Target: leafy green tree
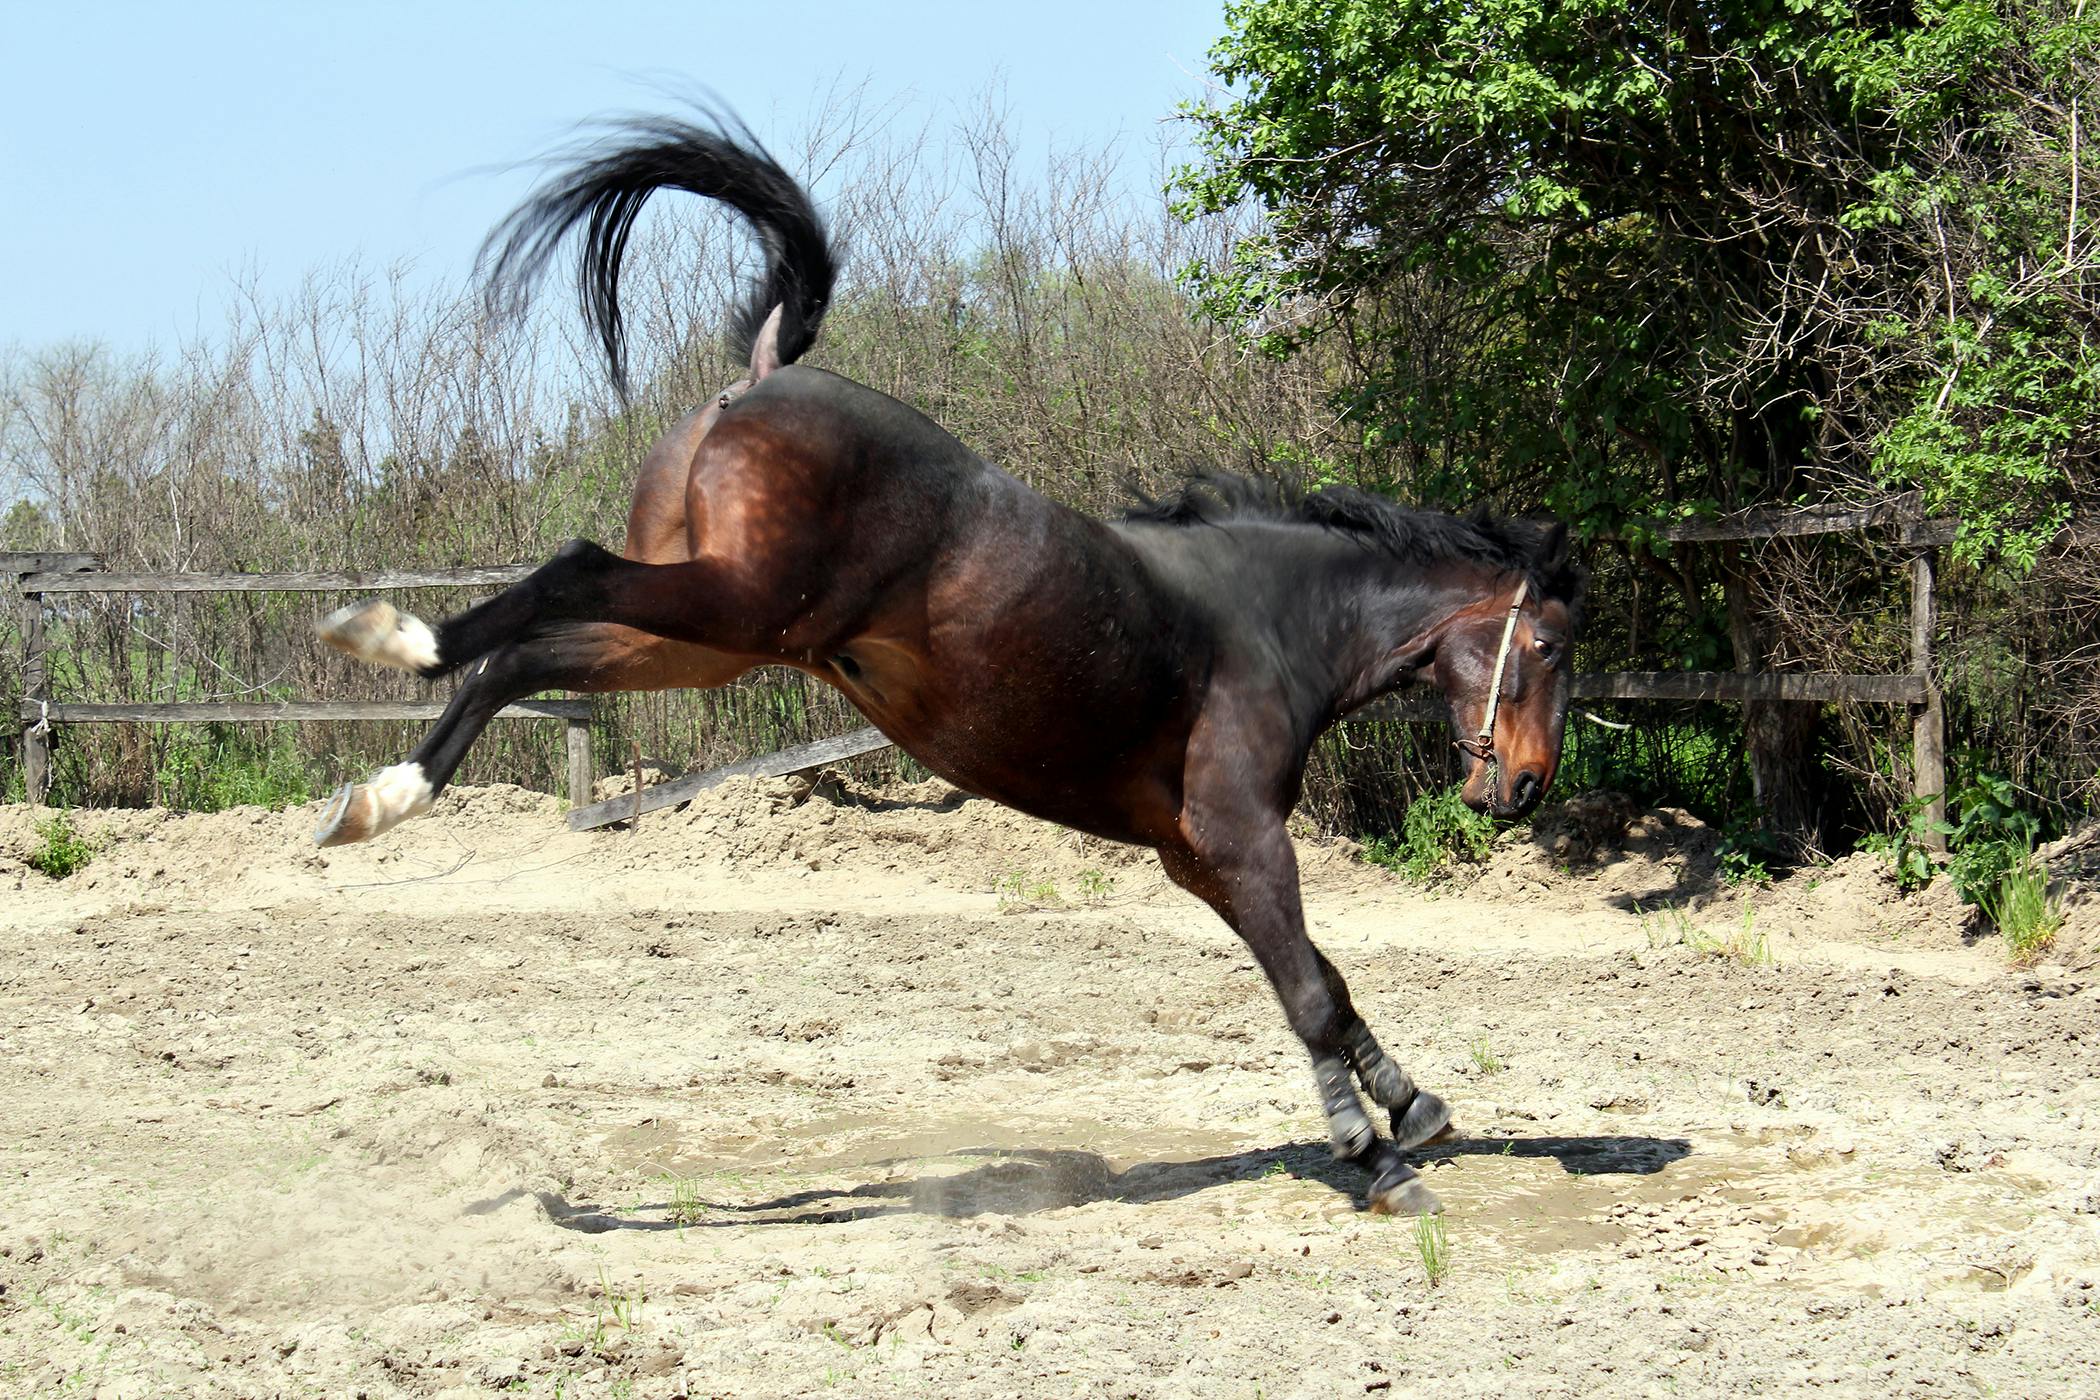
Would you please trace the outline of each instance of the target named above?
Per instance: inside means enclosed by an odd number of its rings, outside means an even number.
[[[1913,485],[1966,520],[1959,550],[1969,560],[2029,564],[2068,516],[2067,463],[2093,450],[2100,413],[2091,238],[2080,202],[2076,111],[2093,77],[2093,27],[2077,4],[1877,4],[1824,0],[1470,0],[1241,0],[1210,58],[1230,96],[1191,110],[1205,159],[1177,176],[1191,214],[1254,204],[1264,217],[1224,264],[1196,270],[1207,308],[1277,351],[1339,329],[1370,350],[1352,408],[1366,435],[1395,445],[1389,489],[1427,499],[1484,494],[1545,504],[1591,532],[1639,530],[1641,521]],[[1822,823],[1808,706],[1748,705],[1745,716],[1760,807],[1782,828],[1812,835]],[[1662,569],[1748,668],[1761,668],[1781,645],[1742,560],[1726,552]],[[1422,324],[1444,326],[1434,354],[1419,349]]]

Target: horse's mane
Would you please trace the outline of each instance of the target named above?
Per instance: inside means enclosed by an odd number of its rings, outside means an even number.
[[[1312,490],[1280,480],[1214,471],[1191,476],[1179,489],[1156,498],[1141,494],[1122,516],[1127,521],[1174,526],[1213,525],[1232,520],[1256,520],[1312,525],[1354,535],[1406,562],[1427,565],[1453,559],[1527,577],[1540,596],[1558,597],[1574,608],[1581,600],[1587,575],[1566,548],[1552,548],[1553,525],[1494,516],[1482,508],[1465,517],[1404,507],[1383,497],[1351,487],[1335,485]]]

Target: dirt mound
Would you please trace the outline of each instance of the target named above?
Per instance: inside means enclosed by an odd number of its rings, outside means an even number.
[[[1672,906],[1712,892],[1717,883],[1718,832],[1679,807],[1645,809],[1625,794],[1600,790],[1542,809],[1529,824],[1499,833],[1489,858],[1478,866],[1455,868],[1455,878],[1468,893],[1525,903],[1539,901],[1572,908],[1608,900],[1623,908]]]

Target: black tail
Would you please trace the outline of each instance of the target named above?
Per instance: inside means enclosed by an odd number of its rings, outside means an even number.
[[[783,308],[778,340],[779,364],[791,363],[809,348],[827,307],[837,272],[834,250],[807,193],[735,118],[709,113],[713,128],[666,118],[638,119],[618,124],[607,142],[550,180],[494,230],[481,251],[489,301],[498,311],[520,310],[572,227],[588,222],[577,268],[580,307],[606,352],[611,378],[624,396],[627,386],[623,322],[618,299],[620,269],[634,223],[650,195],[660,188],[679,189],[724,202],[748,218],[766,253],[764,278],[753,283],[732,324],[732,347],[745,361],[774,306]]]

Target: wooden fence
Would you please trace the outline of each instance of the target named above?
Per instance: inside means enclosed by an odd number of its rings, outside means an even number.
[[[1646,535],[1670,543],[1724,543],[1886,529],[1908,554],[1911,612],[1909,670],[1899,674],[1630,672],[1584,673],[1573,678],[1574,699],[1741,702],[1758,699],[1816,703],[1850,701],[1906,708],[1911,720],[1914,795],[1926,798],[1925,812],[1935,825],[1945,819],[1945,746],[1941,693],[1931,670],[1937,549],[1952,540],[1956,522],[1925,519],[1915,492],[1867,507],[1748,511],[1724,518],[1655,526]],[[880,730],[865,729],[671,780],[650,788],[570,811],[567,822],[574,829],[592,829],[677,804],[732,777],[784,776],[892,747]],[[1357,713],[1361,716],[1425,723],[1447,723],[1445,707],[1435,698],[1415,693],[1391,696]],[[1944,838],[1935,832],[1926,839],[1937,849],[1944,849]]]
[[[1649,701],[1848,701],[1905,708],[1910,717],[1914,794],[1926,799],[1925,812],[1934,823],[1945,820],[1945,752],[1942,698],[1932,670],[1937,551],[1953,537],[1954,521],[1925,519],[1914,494],[1866,507],[1750,511],[1723,518],[1656,526],[1645,535],[1672,544],[1743,542],[1886,529],[1906,555],[1910,584],[1909,669],[1897,674],[1741,672],[1628,672],[1580,674],[1573,679],[1574,698]],[[52,702],[48,695],[44,614],[46,596],[88,592],[371,591],[438,586],[502,586],[526,575],[530,566],[369,573],[125,574],[105,572],[94,555],[0,554],[0,572],[16,576],[26,610],[22,753],[30,798],[37,802],[47,792],[51,727],[68,723],[129,722],[435,719],[444,706],[434,702],[226,702],[99,705]],[[786,776],[891,747],[889,739],[871,727],[680,778],[593,804],[589,700],[522,701],[499,712],[502,718],[561,718],[567,726],[571,828],[591,829],[672,806],[735,776]],[[1423,695],[1397,695],[1359,713],[1423,724],[1444,722],[1443,706]]]
[[[13,576],[25,611],[21,750],[27,799],[40,803],[48,793],[52,739],[58,725],[86,723],[262,722],[435,720],[445,707],[443,702],[395,701],[225,701],[98,704],[52,701],[49,692],[47,598],[90,593],[367,592],[429,587],[502,587],[529,574],[532,565],[364,573],[113,573],[95,555],[0,553],[0,573]],[[565,723],[570,801],[580,808],[591,801],[594,776],[589,727],[595,709],[589,700],[523,700],[498,711],[498,719],[559,719]]]

